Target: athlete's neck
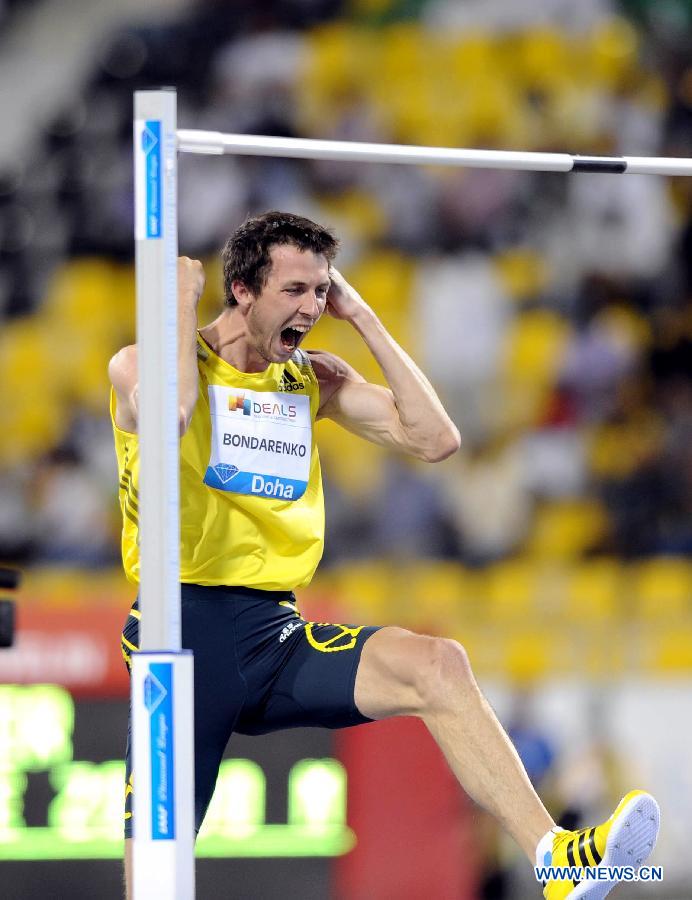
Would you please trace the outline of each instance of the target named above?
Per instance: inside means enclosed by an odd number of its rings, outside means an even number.
[[[218,356],[239,371],[249,373],[261,372],[267,369],[269,362],[260,355],[250,341],[245,320],[240,311],[236,306],[223,311],[214,321],[199,329],[199,333],[205,341]]]

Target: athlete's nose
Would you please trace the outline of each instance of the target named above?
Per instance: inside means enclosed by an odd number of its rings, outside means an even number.
[[[322,310],[320,306],[320,298],[316,291],[311,291],[306,293],[298,311],[314,322],[320,315]]]

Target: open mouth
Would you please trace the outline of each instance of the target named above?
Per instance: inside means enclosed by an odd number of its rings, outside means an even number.
[[[295,350],[309,329],[307,326],[295,326],[284,328],[281,332],[281,342],[285,350],[290,351]]]

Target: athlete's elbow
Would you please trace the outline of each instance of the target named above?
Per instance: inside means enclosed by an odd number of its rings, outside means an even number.
[[[190,408],[181,405],[179,409],[179,436],[182,438],[189,428],[192,420],[192,415],[195,407]]]
[[[449,427],[447,428],[437,436],[435,442],[427,447],[420,458],[429,463],[435,463],[440,462],[450,457],[459,450],[461,443],[461,439],[459,431],[454,424],[450,422]]]
[[[197,400],[197,384],[190,385],[179,381],[179,392],[178,396],[179,412],[179,431],[181,439],[190,427]]]

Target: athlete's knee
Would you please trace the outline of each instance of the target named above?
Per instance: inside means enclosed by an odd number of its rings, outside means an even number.
[[[463,646],[454,640],[440,637],[423,638],[424,643],[420,644],[414,657],[412,669],[419,705],[419,714],[443,709],[452,702],[452,698],[457,691],[475,687],[475,682],[467,654]]]
[[[392,715],[413,715],[422,716],[437,709],[443,709],[452,702],[453,687],[468,686],[474,681],[465,651],[457,642],[442,638],[419,635],[397,627],[387,627],[374,635],[365,645],[355,684],[355,702],[360,712],[371,718],[380,718]]]

